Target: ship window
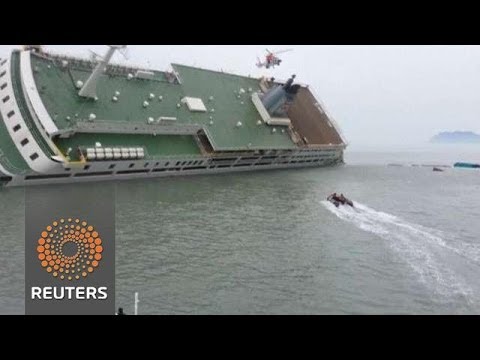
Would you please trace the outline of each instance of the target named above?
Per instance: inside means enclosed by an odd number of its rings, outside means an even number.
[[[146,162],[144,166],[146,169],[149,165],[148,161],[147,164]]]
[[[167,167],[170,165],[169,161],[168,163],[167,161],[164,166]]]
[[[116,166],[116,164],[111,164],[109,167],[109,169],[114,169]]]
[[[7,96],[2,99],[3,103],[5,103],[10,100],[10,96],[7,95]]]
[[[4,60],[0,63],[0,66],[2,66],[8,61],[6,59]]]
[[[179,166],[181,163],[179,160],[176,164],[176,166]]]
[[[1,85],[0,89],[3,90],[7,87],[7,83],[5,83]]]
[[[14,110],[10,111],[7,115],[8,118],[10,118],[16,113],[13,111]]]
[[[85,171],[89,170],[91,166],[89,165],[85,165],[84,168]]]
[[[14,132],[18,132],[21,128],[21,125],[18,124],[14,126],[13,129]]]
[[[39,158],[39,155],[37,153],[33,153],[35,154],[30,155],[30,159],[33,161],[34,161]]]
[[[6,71],[4,71],[0,74],[0,78],[4,76],[6,73]]]
[[[26,138],[22,140],[21,143],[22,146],[26,146],[29,142],[30,141]]]
[[[132,164],[129,165],[129,167],[130,169],[134,167],[136,165],[132,163]]]

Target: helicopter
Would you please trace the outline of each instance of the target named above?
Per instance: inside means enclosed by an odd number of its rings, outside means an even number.
[[[274,68],[281,65],[282,61],[283,60],[278,57],[278,55],[289,52],[293,51],[293,49],[280,50],[280,51],[273,52],[268,49],[266,49],[267,54],[265,58],[265,61],[263,63],[258,57],[257,67],[262,68],[264,68],[263,67],[267,69]]]

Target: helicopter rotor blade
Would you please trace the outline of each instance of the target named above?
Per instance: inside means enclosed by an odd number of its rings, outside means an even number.
[[[294,51],[294,49],[288,49],[284,50],[281,50],[274,53],[274,55],[277,55],[285,53]]]

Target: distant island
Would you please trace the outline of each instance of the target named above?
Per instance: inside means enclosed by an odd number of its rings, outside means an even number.
[[[433,137],[430,142],[433,143],[465,143],[480,143],[480,135],[473,132],[453,131],[455,132],[442,132]]]

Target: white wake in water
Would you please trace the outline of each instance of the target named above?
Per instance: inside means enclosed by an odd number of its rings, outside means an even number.
[[[398,217],[383,212],[377,211],[359,203],[355,203],[356,208],[344,207],[337,208],[327,201],[322,201],[323,205],[339,218],[350,223],[363,230],[374,234],[387,241],[388,245],[413,269],[418,276],[420,281],[437,293],[449,298],[456,296],[461,296],[469,303],[476,302],[475,292],[470,285],[474,279],[468,283],[463,276],[463,268],[471,266],[477,268],[480,264],[480,247],[463,243],[457,239],[453,241],[447,241],[446,235],[440,231],[421,226],[404,220]],[[457,261],[451,260],[452,255]]]

